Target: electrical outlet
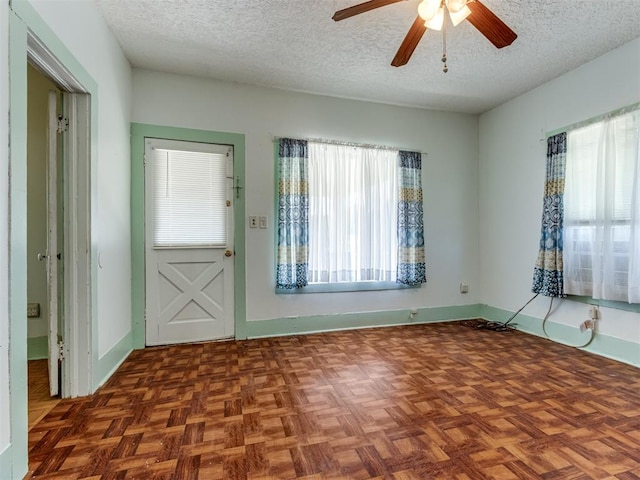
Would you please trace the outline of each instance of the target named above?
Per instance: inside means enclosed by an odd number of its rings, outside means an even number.
[[[464,282],[461,282],[460,285],[460,293],[464,294],[468,293],[469,289],[469,287],[468,283]]]
[[[589,309],[589,318],[593,320],[597,320],[600,318],[600,314],[598,306],[594,305],[591,305]]]
[[[258,228],[258,223],[257,216],[249,216],[249,228]]]
[[[267,217],[265,216],[260,216],[259,219],[259,228],[262,229],[267,229]]]
[[[40,304],[38,303],[28,303],[27,308],[27,317],[30,318],[35,318],[40,317]]]

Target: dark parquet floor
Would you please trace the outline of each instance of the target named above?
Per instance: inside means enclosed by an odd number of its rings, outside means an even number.
[[[101,389],[90,397],[62,401],[29,432],[30,478],[47,479],[320,479],[329,478],[358,479],[591,479],[624,480],[640,479],[640,369],[522,333],[475,330],[454,322],[349,331],[277,338],[175,346],[135,351]]]

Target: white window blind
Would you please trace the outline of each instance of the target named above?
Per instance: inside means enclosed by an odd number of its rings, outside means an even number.
[[[153,240],[154,247],[225,247],[227,242],[227,222],[226,193],[225,189],[227,162],[227,154],[154,148],[151,161],[153,170],[154,217]]]

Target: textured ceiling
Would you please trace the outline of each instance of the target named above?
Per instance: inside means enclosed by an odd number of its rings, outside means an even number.
[[[416,16],[418,0],[410,0],[390,5],[338,22],[330,19],[335,11],[359,3],[364,0],[95,0],[133,66],[148,69],[311,93],[433,109],[474,113],[483,112],[554,78],[635,38],[640,36],[640,0],[482,0],[487,6],[519,35],[511,46],[498,50],[467,21],[447,32],[448,73],[442,73],[442,32],[427,30],[407,66],[397,68],[389,64]]]

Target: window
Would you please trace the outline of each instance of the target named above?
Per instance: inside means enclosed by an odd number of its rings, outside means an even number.
[[[225,247],[227,242],[227,229],[226,186],[227,166],[231,147],[227,146],[153,140],[149,161],[153,162],[152,167],[153,174],[152,183],[154,201],[153,244],[155,248],[180,247]]]
[[[640,207],[639,178],[640,110],[636,109],[568,132],[564,200],[564,261],[565,293],[589,296],[598,299],[640,303]]]
[[[286,139],[281,139],[278,163],[279,186],[277,288],[291,288],[324,285],[332,286],[356,283],[361,285],[391,282],[412,285],[424,283],[424,248],[422,218],[421,164],[420,153],[398,151],[386,148]]]
[[[325,283],[379,281],[396,282],[397,246],[396,226],[397,222],[397,198],[398,192],[397,163],[398,151],[309,142],[309,283]]]

